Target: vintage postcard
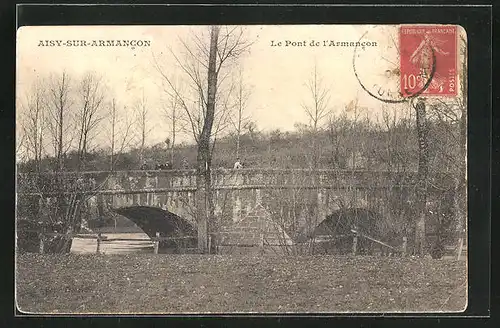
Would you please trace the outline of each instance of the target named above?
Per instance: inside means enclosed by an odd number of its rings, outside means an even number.
[[[321,313],[416,313],[463,312],[467,306],[467,119],[467,35],[460,25],[275,25],[213,26],[24,26],[17,31],[16,134],[16,307],[23,314]]]

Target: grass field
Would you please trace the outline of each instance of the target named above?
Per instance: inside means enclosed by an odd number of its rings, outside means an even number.
[[[241,256],[128,254],[124,255],[81,255],[77,254],[59,255],[21,254],[17,257],[16,296],[18,307],[22,312],[41,313],[180,313],[272,312],[380,312],[463,311],[466,305],[466,267],[464,261],[441,260],[410,258],[348,257],[330,256],[276,257]]]

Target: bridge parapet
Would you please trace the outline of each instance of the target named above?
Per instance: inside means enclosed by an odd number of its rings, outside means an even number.
[[[212,184],[214,188],[233,187],[237,186],[272,187],[336,188],[340,189],[347,188],[364,189],[385,187],[412,186],[416,184],[416,172],[397,173],[386,171],[352,170],[323,170],[291,169],[241,169],[237,170],[214,169],[212,173]],[[36,174],[18,174],[17,193],[45,193],[59,190],[70,191],[87,190],[85,191],[120,190],[130,191],[148,189],[191,189],[196,188],[196,170],[168,170],[160,171],[70,172],[59,174],[50,173]],[[433,174],[429,181],[429,187],[437,187],[443,189],[450,189],[453,185],[452,177],[444,173]]]

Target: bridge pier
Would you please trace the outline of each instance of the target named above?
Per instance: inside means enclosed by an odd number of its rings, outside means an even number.
[[[101,195],[93,196],[96,198],[97,208],[97,215],[100,216],[104,216],[106,211],[105,206],[106,202],[104,201],[104,197],[101,193]]]
[[[238,191],[232,194],[233,212],[233,216],[232,218],[233,222],[237,222],[241,220],[241,202]]]
[[[219,189],[215,191],[214,205],[214,215],[218,218],[220,218],[222,216],[223,212],[223,210],[221,206],[221,202],[220,197],[221,197]]]
[[[167,205],[170,210],[174,207],[174,192],[168,192],[167,195]]]
[[[256,206],[260,204],[261,204],[262,199],[261,198],[261,190],[259,189],[255,189],[255,204]]]
[[[215,203],[214,213],[216,217],[221,217],[223,213],[219,200],[219,195],[217,191]]]
[[[316,224],[318,224],[325,219],[327,214],[326,211],[327,207],[326,206],[325,195],[325,191],[320,189],[317,194],[317,211]]]
[[[188,197],[187,203],[189,207],[194,207],[195,203],[194,205],[194,197],[192,192],[188,192],[187,195],[187,199]]]

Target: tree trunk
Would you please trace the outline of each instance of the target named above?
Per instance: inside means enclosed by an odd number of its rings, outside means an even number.
[[[36,159],[36,172],[39,173],[41,172],[42,152],[42,150],[43,134],[42,129],[40,129],[40,131],[38,145]]]
[[[87,128],[85,132],[84,132],[82,148],[82,155],[80,160],[78,164],[79,167],[84,170],[85,168],[86,157],[87,151],[88,136],[88,132]]]
[[[174,162],[174,143],[172,142],[170,153],[170,158],[171,156],[170,162],[173,168]]]
[[[462,78],[461,80],[462,96],[460,124],[459,127],[460,131],[459,140],[460,143],[459,148],[459,171],[455,180],[455,188],[454,199],[456,222],[456,231],[459,238],[464,237],[464,232],[466,228],[466,221],[467,217],[466,208],[467,186],[466,180],[467,172],[466,158],[467,154],[467,92],[468,88],[467,83],[467,61],[465,60],[467,57],[467,48],[464,43],[463,50]],[[465,43],[465,39],[461,41]]]
[[[143,164],[144,160],[144,155],[146,136],[146,128],[147,112],[144,95],[144,91],[143,89],[143,94],[142,101],[140,105],[140,114],[139,112],[140,118],[140,124],[141,134],[140,157],[140,161],[141,165]]]
[[[115,141],[115,133],[116,117],[116,113],[115,100],[113,97],[112,104],[112,115],[111,120],[112,118],[111,127],[112,131],[111,134],[111,147],[110,166],[110,171],[113,172],[114,170],[114,161]]]
[[[240,144],[240,128],[238,127],[237,137],[236,150],[236,158],[239,158]]]
[[[466,147],[467,139],[466,119],[464,111],[462,114],[462,118],[460,122],[460,134],[459,141],[460,139],[459,160],[459,169],[457,173],[455,178],[454,193],[454,209],[456,220],[456,232],[459,238],[464,238],[464,232],[466,225],[466,220],[467,216],[465,203],[466,195],[466,177],[467,173],[466,160]]]
[[[141,166],[144,160],[144,156],[145,140],[145,119],[143,116],[142,120],[141,135],[141,143],[140,154],[140,158]]]
[[[241,87],[242,89],[241,82],[240,80],[239,98],[238,101],[239,106],[238,111],[238,119],[237,134],[236,153],[236,158],[239,158],[240,146],[241,127],[242,121],[242,96],[243,98]]]
[[[208,224],[213,216],[213,207],[211,185],[211,174],[210,169],[211,165],[210,142],[211,133],[215,114],[215,99],[217,88],[217,72],[216,68],[217,52],[217,47],[219,31],[219,26],[212,26],[211,31],[209,60],[208,71],[208,94],[206,107],[206,113],[202,131],[200,137],[198,146],[197,169],[197,204],[198,238],[198,248],[201,253],[206,253],[208,245]]]
[[[174,104],[174,108],[172,114],[172,132],[171,151],[171,164],[173,168],[174,162],[174,151],[175,147],[176,131],[176,107],[175,109],[176,104]]]
[[[62,171],[63,169],[63,155],[62,157],[63,149],[63,110],[62,105],[61,103],[61,108],[59,108],[59,129],[57,154],[58,164],[58,171]]]
[[[427,134],[428,132],[426,118],[426,110],[424,101],[419,99],[416,105],[416,124],[419,148],[418,161],[417,184],[416,197],[417,195],[417,215],[415,227],[415,252],[421,256],[423,256],[425,252],[426,238],[425,228],[426,218],[427,189],[428,169],[428,151]]]
[[[78,231],[81,221],[81,216],[76,201],[72,200],[72,196],[63,195],[68,188],[67,181],[61,176],[56,178],[53,182],[56,186],[58,193],[56,200],[56,204],[55,208],[57,221],[62,222],[61,230],[57,231],[60,233],[70,234],[75,231]],[[72,238],[66,238],[59,236],[46,240],[46,248],[48,253],[69,253],[71,248],[72,242]]]

